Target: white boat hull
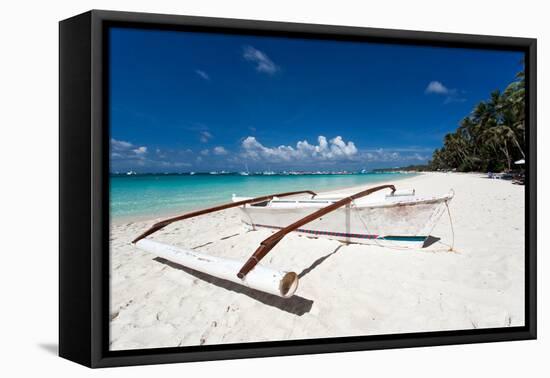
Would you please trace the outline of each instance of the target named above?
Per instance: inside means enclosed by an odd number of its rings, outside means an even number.
[[[453,193],[439,197],[425,198],[416,197],[413,190],[411,195],[378,197],[369,201],[360,201],[341,208],[303,226],[294,232],[311,237],[320,237],[338,240],[348,243],[353,243],[383,245],[406,245],[418,247],[422,245],[445,210],[445,204],[452,199]],[[250,228],[266,228],[276,231],[285,227],[323,207],[327,206],[335,200],[275,200],[261,206],[247,205],[240,207],[242,214],[242,221]]]

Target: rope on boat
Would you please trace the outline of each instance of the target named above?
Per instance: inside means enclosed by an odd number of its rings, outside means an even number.
[[[374,238],[373,241],[380,247],[393,249],[400,250],[415,249],[410,247],[400,245],[396,245],[396,244],[389,240],[385,240],[386,244],[381,244],[377,238]],[[353,207],[352,207],[355,211],[356,215],[363,225],[367,233],[367,234],[371,234],[367,225],[365,221],[361,215],[355,202],[356,201],[352,201]]]
[[[449,251],[454,251],[455,236],[453,223],[451,214],[450,209],[448,205],[448,201],[446,199],[445,203],[445,207],[446,206],[449,219],[450,223],[451,230],[452,236],[452,242]]]
[[[381,244],[378,239],[374,238],[374,242],[380,247],[393,249],[400,250],[416,250],[417,248],[410,247],[401,245],[397,245],[390,240],[385,240],[385,244]],[[454,251],[455,235],[452,217],[448,203],[447,199],[444,202],[447,212],[449,218],[452,238],[451,247],[450,245],[449,251]],[[365,221],[361,215],[355,202],[356,201],[352,201],[351,203],[356,215],[363,225],[368,235],[370,233],[369,229]],[[432,228],[429,233],[435,228],[435,223]]]

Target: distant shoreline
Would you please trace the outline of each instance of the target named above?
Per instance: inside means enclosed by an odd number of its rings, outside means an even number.
[[[264,173],[266,172],[248,172],[246,173],[238,171],[213,171],[209,172],[205,171],[201,172],[188,171],[186,172],[141,172],[139,173],[134,171],[122,172],[111,172],[108,174],[112,177],[152,176],[234,176],[339,176],[379,174],[384,173],[395,173],[390,169],[374,169],[374,170],[362,172],[363,171],[319,171],[315,172],[311,171],[287,171]]]

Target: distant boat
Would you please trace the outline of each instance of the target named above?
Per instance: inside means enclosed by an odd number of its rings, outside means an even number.
[[[277,174],[273,171],[270,170],[262,172],[263,175],[273,175]]]
[[[249,176],[249,172],[242,171],[238,173],[240,174],[238,175],[245,176]]]
[[[193,171],[189,173],[191,175],[195,175],[195,172]]]
[[[217,175],[220,173],[216,171],[212,171],[208,173],[211,175]]]
[[[248,166],[245,162],[245,165],[246,171],[243,171],[239,172],[239,175],[244,176],[249,176],[250,173],[249,172]]]
[[[126,171],[126,175],[131,176],[129,175],[134,175],[138,174],[134,171],[131,170],[127,172]]]

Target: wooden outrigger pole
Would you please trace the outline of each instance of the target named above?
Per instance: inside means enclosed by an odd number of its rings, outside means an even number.
[[[278,231],[260,243],[260,245],[254,253],[243,266],[237,275],[239,278],[243,279],[258,263],[262,258],[266,256],[285,235],[335,210],[350,203],[355,200],[380,190],[388,188],[392,189],[392,194],[396,190],[394,185],[383,185],[365,190],[348,197],[346,197],[311,214]]]
[[[162,229],[172,223],[183,220],[206,214],[248,204],[257,203],[270,200],[276,197],[283,197],[306,193],[311,194],[314,198],[317,194],[315,192],[307,190],[303,191],[288,192],[268,195],[235,202],[233,202],[195,211],[161,221],[157,223],[133,240],[132,243],[135,244],[139,241]]]

